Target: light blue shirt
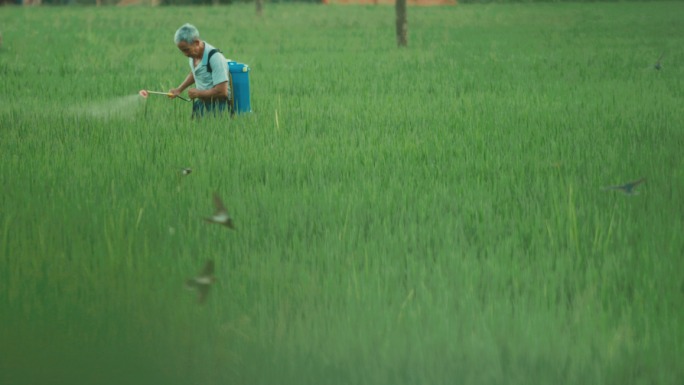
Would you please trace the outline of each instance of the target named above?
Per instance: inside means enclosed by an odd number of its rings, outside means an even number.
[[[217,52],[212,56],[210,61],[212,70],[211,74],[207,70],[207,58],[210,51],[215,48],[204,41],[205,46],[201,63],[196,67],[194,67],[193,58],[189,58],[189,62],[197,90],[207,90],[211,89],[216,85],[225,82],[229,80],[229,75],[227,61],[223,55],[219,52]],[[231,94],[230,83],[228,85],[228,98],[231,99]]]

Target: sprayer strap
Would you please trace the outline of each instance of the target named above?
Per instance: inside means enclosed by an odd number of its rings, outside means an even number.
[[[221,53],[223,52],[217,49],[213,49],[208,53],[207,58],[207,71],[208,73],[212,73],[212,70],[210,62],[212,56],[217,52]]]

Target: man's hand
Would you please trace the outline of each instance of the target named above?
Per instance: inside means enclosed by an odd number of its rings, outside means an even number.
[[[196,89],[197,88],[192,88],[188,89],[188,95],[190,99],[195,99],[201,96],[198,94],[201,92]]]
[[[194,77],[192,73],[191,71],[184,81],[178,88],[170,90],[169,93],[170,93],[169,98],[172,99],[179,97],[182,92],[188,87],[193,84],[194,84]]]
[[[173,99],[177,97],[182,93],[182,89],[181,88],[177,88],[169,91],[169,94],[171,94],[167,96],[171,99]]]

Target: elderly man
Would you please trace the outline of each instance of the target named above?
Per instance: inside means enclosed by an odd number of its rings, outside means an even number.
[[[231,93],[229,85],[229,72],[227,62],[221,52],[209,44],[200,40],[199,32],[193,25],[185,24],[176,31],[174,41],[180,50],[189,60],[191,71],[185,80],[178,88],[170,90],[170,98],[172,99],[180,95],[189,85],[196,84],[196,88],[188,88],[188,95],[193,100],[193,118],[203,117],[206,112],[214,115],[221,114],[228,109],[232,116],[233,112],[230,101]]]

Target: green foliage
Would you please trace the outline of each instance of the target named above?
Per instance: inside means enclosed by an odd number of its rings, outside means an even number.
[[[208,5],[212,4],[212,0],[162,0],[160,4],[167,5]],[[271,0],[267,2],[264,2],[268,4],[271,3],[321,3],[321,0]],[[237,4],[248,3],[253,4],[255,0],[219,0],[219,3],[223,5],[228,4]]]
[[[4,42],[0,55],[0,383],[410,384],[681,384],[684,379],[684,275],[683,132],[684,58],[681,49],[683,4],[596,4],[481,5],[409,9],[409,48],[396,49],[393,7],[349,7],[269,4],[258,19],[252,6],[139,8],[10,8],[0,15]],[[190,68],[173,43],[173,32],[186,21],[196,25],[205,40],[222,49],[226,57],[250,65],[253,115],[227,120],[190,121],[190,104],[160,96],[136,97],[138,90],[167,90],[181,83]],[[206,258],[216,259],[217,282],[203,308],[181,284],[199,271]],[[235,219],[237,232],[206,224],[200,218],[212,214],[211,191],[218,191]],[[638,197],[603,191],[599,188],[644,177]],[[180,182],[171,164],[197,168]],[[644,71],[665,51],[662,71]]]
[[[461,4],[510,4],[533,3],[636,3],[651,2],[674,1],[679,1],[677,0],[459,0],[458,3]]]

